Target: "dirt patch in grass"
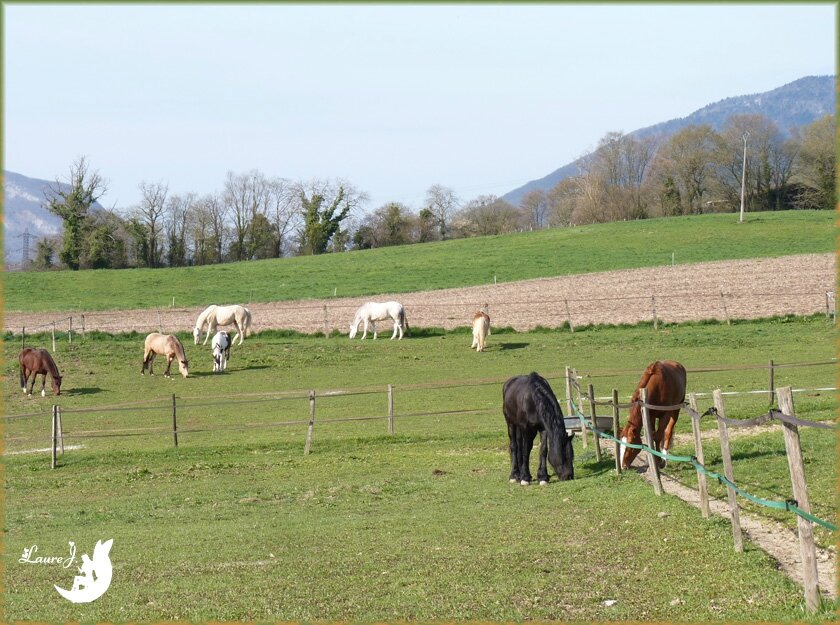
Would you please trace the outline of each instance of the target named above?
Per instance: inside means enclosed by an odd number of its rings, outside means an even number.
[[[803,315],[826,312],[826,292],[833,292],[835,281],[835,254],[827,253],[715,262],[593,273],[471,287],[397,294],[387,293],[365,298],[342,298],[247,304],[253,315],[253,330],[290,329],[306,333],[348,331],[355,309],[367,300],[399,300],[404,304],[410,326],[452,329],[471,325],[473,314],[482,305],[488,304],[492,326],[527,331],[539,326],[550,328],[569,322],[574,326],[593,324],[631,324],[656,319],[667,322],[763,318],[790,314]],[[190,331],[203,307],[190,308],[107,311],[84,314],[85,329],[112,332]],[[23,326],[32,329],[65,317],[56,329],[67,332],[66,313],[5,313],[4,328],[18,334]],[[391,323],[379,322],[382,337],[391,337]],[[81,311],[74,313],[74,332],[81,330]]]

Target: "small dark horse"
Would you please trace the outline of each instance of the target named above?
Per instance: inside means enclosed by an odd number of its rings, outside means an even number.
[[[640,404],[634,403],[641,399],[641,389],[647,389],[647,404],[659,406],[678,406],[684,402],[686,386],[686,369],[676,361],[665,360],[652,362],[644,372],[631,399],[632,403],[627,422],[620,435],[622,443],[641,444],[642,414]],[[652,438],[655,449],[666,454],[670,448],[674,429],[680,410],[679,406],[673,410],[650,410]],[[623,468],[628,468],[641,450],[620,445],[620,463]],[[657,458],[658,465],[665,466],[665,459]]]
[[[549,478],[546,463],[547,457],[561,481],[574,479],[572,441],[574,434],[568,436],[561,408],[548,382],[537,373],[533,372],[529,375],[513,377],[506,381],[503,388],[503,411],[507,423],[510,442],[511,470],[510,479],[511,483],[519,481],[523,486],[531,482],[529,459],[536,433],[540,431],[540,462],[537,476],[541,485],[547,483]]]
[[[32,382],[28,394],[32,395],[38,374],[43,374],[41,396],[45,396],[45,388],[47,373],[51,376],[52,389],[57,396],[60,395],[60,389],[62,378],[56,365],[53,359],[46,349],[25,348],[19,353],[20,375],[20,382],[23,392],[27,393],[27,385],[30,374],[32,377]]]

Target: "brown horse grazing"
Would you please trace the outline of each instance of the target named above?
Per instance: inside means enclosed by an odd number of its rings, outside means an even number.
[[[620,438],[623,443],[641,444],[642,414],[641,406],[636,403],[641,397],[641,389],[647,389],[647,403],[651,405],[664,406],[675,406],[684,403],[686,386],[686,370],[681,364],[675,361],[666,360],[653,362],[646,368],[632,397],[633,404],[630,410],[627,423],[621,432]],[[674,428],[680,411],[679,407],[672,410],[650,410],[653,445],[655,449],[667,455],[670,448]],[[623,468],[628,468],[640,450],[620,445],[620,463]],[[665,466],[665,459],[658,460],[661,466]]]
[[[60,389],[62,378],[56,365],[53,359],[46,349],[24,348],[19,354],[20,376],[20,381],[23,392],[27,392],[27,384],[29,376],[32,375],[32,383],[28,393],[31,397],[38,374],[43,374],[41,396],[45,396],[45,388],[47,373],[51,376],[52,388],[56,396],[60,395]]]
[[[159,354],[167,357],[167,366],[164,376],[170,377],[170,369],[173,360],[177,359],[180,373],[186,378],[189,374],[188,369],[188,362],[185,355],[184,347],[178,338],[173,335],[165,335],[158,333],[151,333],[146,337],[144,347],[144,357],[141,375],[145,373],[146,366],[148,365],[150,375],[153,375],[153,362],[155,355]]]

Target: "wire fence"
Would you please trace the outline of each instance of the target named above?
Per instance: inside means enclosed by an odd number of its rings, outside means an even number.
[[[595,412],[596,401],[590,384],[588,393],[581,388],[572,370],[567,370],[567,389],[575,389],[580,400],[575,404],[572,392],[568,392],[568,404],[584,426],[595,435],[596,457],[600,458],[599,439],[613,440],[616,452],[616,471],[621,473],[619,447],[637,449],[648,454],[648,471],[657,494],[663,494],[658,459],[691,464],[697,474],[701,510],[704,516],[709,516],[709,508],[706,478],[710,478],[727,487],[734,545],[737,552],[744,550],[737,495],[763,507],[791,512],[796,515],[805,599],[808,610],[814,612],[820,605],[815,543],[811,525],[818,525],[832,532],[837,532],[837,525],[811,514],[804,468],[804,462],[798,428],[809,427],[838,432],[837,424],[801,419],[793,414],[792,388],[784,387],[777,390],[780,408],[749,419],[730,419],[725,416],[723,394],[718,390],[713,392],[715,405],[700,415],[695,408],[696,395],[691,393],[689,402],[671,406],[652,405],[647,402],[646,389],[641,389],[641,400],[632,403],[640,405],[646,443],[637,443],[618,438],[617,423],[612,434],[598,427]],[[772,420],[779,420],[783,425],[785,447],[794,497],[779,501],[756,496],[736,484],[727,427],[743,428],[759,426]],[[685,409],[691,415],[695,444],[695,456],[670,454],[664,440],[656,441],[652,429],[652,411],[662,411],[664,419],[670,411]],[[699,426],[701,419],[710,414],[718,420],[724,475],[710,470],[703,464],[703,452]],[[583,413],[578,405],[583,398],[589,400],[592,408],[591,420]],[[617,414],[617,392],[614,390],[615,408]]]
[[[631,293],[597,297],[577,297],[572,292],[566,297],[527,298],[517,297],[492,297],[492,292],[481,295],[483,302],[465,302],[462,295],[444,298],[434,302],[424,301],[417,295],[403,294],[409,319],[417,315],[418,323],[411,322],[414,327],[442,327],[446,329],[469,326],[476,306],[483,303],[491,306],[494,327],[511,327],[517,330],[528,330],[538,327],[574,329],[585,325],[612,325],[618,319],[625,323],[651,322],[656,329],[660,324],[704,320],[718,320],[730,323],[735,319],[754,319],[790,315],[822,314],[836,323],[835,291],[813,289],[772,292],[741,290],[707,292],[687,290],[638,295]],[[201,308],[177,308],[173,306],[139,311],[88,311],[43,322],[43,314],[7,312],[5,322],[5,331],[19,337],[23,348],[27,336],[50,330],[72,341],[73,331],[83,334],[93,331],[113,333],[126,331],[174,333],[191,331]],[[319,332],[328,335],[336,331],[346,332],[353,313],[365,299],[361,298],[248,305],[255,319],[254,331],[269,329],[286,329],[309,333]],[[522,314],[526,308],[539,309],[539,316]]]

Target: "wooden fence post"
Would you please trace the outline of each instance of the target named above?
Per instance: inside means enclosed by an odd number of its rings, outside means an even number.
[[[85,337],[86,330],[85,327],[85,316],[83,313],[81,316],[81,333],[83,340]]]
[[[774,361],[771,359],[769,362],[769,393],[770,397],[769,402],[771,406],[774,402],[775,396],[775,391],[774,368]]]
[[[564,299],[565,306],[567,318],[571,334],[572,333],[574,332],[574,328],[571,317],[570,312],[569,304],[567,299]]]
[[[163,334],[162,321],[162,314],[160,310],[158,310],[159,331],[159,333]]]
[[[64,454],[63,433],[62,415],[60,406],[58,406],[57,413],[57,428],[60,451],[62,455]]]
[[[576,369],[572,369],[573,377],[575,381],[575,387],[577,391],[577,409],[580,415],[583,415],[582,397],[582,393],[578,379]],[[587,442],[587,429],[583,419],[578,416],[581,429],[581,440],[582,448],[586,449],[588,445]]]
[[[52,350],[54,354],[56,352],[55,333],[55,322],[53,322],[52,325]]]
[[[57,467],[57,405],[52,405],[52,418],[51,441],[51,468],[54,469]]]
[[[304,455],[309,455],[311,445],[311,441],[314,427],[315,411],[315,391],[311,390],[309,394],[310,412],[310,417],[305,446]]]
[[[597,432],[597,421],[595,399],[593,384],[588,384],[588,390],[590,406],[590,413],[593,429],[593,434],[594,440],[596,461],[601,462],[602,458],[600,446],[600,438]]]
[[[653,450],[653,444],[651,424],[650,411],[647,405],[647,389],[642,387],[641,392],[642,409],[641,409],[644,427],[644,431],[645,445]],[[647,451],[649,465],[648,472],[652,472],[654,489],[656,494],[661,496],[663,492],[657,458],[653,453]]]
[[[697,470],[699,498],[700,498],[700,507],[703,518],[710,518],[710,511],[706,475],[701,470]],[[695,418],[692,414],[692,428],[694,437],[695,453],[695,457],[700,464],[704,466],[704,455],[701,437],[700,424],[700,418]],[[695,393],[689,393],[689,404],[693,412],[697,414],[697,403]]]
[[[727,425],[721,418],[725,418],[725,411],[722,393],[719,388],[713,391],[714,404],[718,414],[718,424],[720,439],[722,459],[723,460],[725,477],[734,483],[734,474]],[[732,528],[735,552],[743,552],[743,540],[740,522],[739,506],[737,500],[737,494],[731,486],[727,485],[728,499]]]
[[[574,416],[572,405],[572,400],[571,367],[567,366],[565,368],[566,404],[567,402],[567,416],[572,417]]]
[[[69,317],[68,328],[68,343],[72,345],[72,316]]]
[[[328,335],[328,313],[327,306],[325,303],[323,306],[323,320],[324,334],[326,338]]]
[[[720,296],[722,304],[727,325],[731,325],[731,321],[729,316],[723,291],[720,291]]]
[[[388,402],[388,421],[387,428],[388,434],[394,435],[394,409],[393,392],[393,388],[391,384],[388,384],[387,390]]]
[[[820,602],[818,586],[818,576],[816,560],[816,553],[811,522],[797,515],[797,525],[800,548],[806,605],[808,611],[815,612],[819,608]],[[797,507],[806,512],[811,512],[805,477],[801,443],[797,426],[783,421],[783,431],[793,492]],[[780,409],[784,414],[795,416],[791,386],[778,389],[778,400]]]
[[[617,438],[619,437],[619,403],[618,390],[613,388],[612,393],[613,423],[613,435]],[[620,443],[616,440],[614,443],[614,451],[616,471],[617,474],[621,474],[620,457]]]
[[[177,420],[176,417],[176,396],[173,392],[172,397],[172,429],[173,433],[174,445],[177,449],[178,445]]]
[[[25,335],[26,337],[25,330],[25,326],[22,327],[21,338],[21,349],[25,349]]]
[[[652,304],[652,310],[654,329],[658,329],[658,320],[657,316],[655,300],[655,296],[651,296]]]

